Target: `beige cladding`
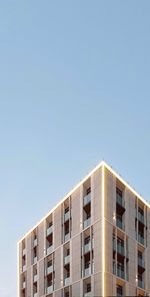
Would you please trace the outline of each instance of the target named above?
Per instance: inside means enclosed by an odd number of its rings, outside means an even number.
[[[81,191],[79,187],[72,195],[71,197],[72,197],[72,225],[72,236],[74,236],[79,233],[80,233],[80,220],[81,222],[80,216],[80,212],[81,204],[80,206],[81,196]]]
[[[62,262],[61,251],[61,247],[60,247],[56,249],[55,254],[55,288],[56,290],[61,288],[62,284],[62,282],[60,282],[64,280],[61,280],[61,268]]]
[[[44,222],[42,222],[38,227],[38,260],[42,259],[44,256],[44,249],[45,251],[44,242],[45,233],[44,226]]]
[[[54,236],[54,248],[56,248],[61,245],[62,241],[62,234],[61,229],[62,225],[61,214],[61,205],[55,209],[54,214],[54,234],[56,234],[56,236]]]
[[[38,285],[39,297],[43,296],[45,292],[44,291],[44,274],[45,276],[44,269],[44,259],[40,260],[38,264],[39,264],[39,270]]]
[[[80,266],[81,258],[81,235],[79,234],[73,238],[72,241],[72,261],[71,265],[73,269],[72,270],[72,281],[73,283],[80,280],[81,276],[81,264]]]
[[[19,274],[18,293],[18,297],[76,297],[103,296],[103,284],[105,296],[117,296],[117,286],[122,286],[124,291],[124,295],[128,296],[148,294],[150,291],[150,209],[147,203],[133,190],[106,164],[102,163],[90,174],[73,190],[69,194],[52,212],[52,227],[52,231],[47,234],[47,219],[50,215],[50,213],[24,237],[19,241],[19,263],[18,270]],[[117,222],[116,189],[118,187],[122,190],[125,203],[125,210],[122,215],[124,226],[122,230],[116,226]],[[143,273],[145,286],[143,289],[137,286],[138,266],[138,253],[139,249],[144,254],[145,269]],[[139,221],[136,226],[136,209],[141,206],[144,210],[144,225],[140,225]],[[125,256],[120,258],[116,251],[118,242],[118,238],[124,242]],[[138,243],[137,238],[138,234],[136,228],[143,228],[145,240],[145,245]],[[116,275],[118,270],[118,261],[122,261],[125,277],[120,277]],[[34,246],[33,229],[37,230],[37,245]],[[105,176],[104,192],[102,191],[103,173]],[[37,264],[34,260],[33,255],[37,254]],[[86,288],[91,291],[91,295],[87,295]],[[102,206],[102,199],[104,199],[104,214]],[[90,199],[90,206],[84,201]],[[47,274],[47,269],[51,270],[50,274]],[[104,252],[103,249],[103,234],[104,236]],[[70,209],[67,214],[67,207]],[[68,216],[67,221],[64,216]],[[49,254],[47,248],[51,250]],[[105,261],[102,260],[105,255]],[[37,277],[35,272],[37,268]]]

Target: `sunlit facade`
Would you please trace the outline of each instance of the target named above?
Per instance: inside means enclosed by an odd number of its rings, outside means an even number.
[[[105,162],[101,162],[98,166],[91,171],[76,187],[72,190],[35,226],[18,242],[18,297],[67,297],[122,296],[150,296],[150,205],[137,193],[115,172]]]

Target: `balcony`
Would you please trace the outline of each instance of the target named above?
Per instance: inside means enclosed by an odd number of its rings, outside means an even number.
[[[122,271],[122,269],[117,267],[117,276],[123,279],[125,279],[125,274],[123,269]]]
[[[70,255],[68,255],[64,257],[64,263],[65,265],[69,263],[70,263]]]
[[[90,275],[91,275],[91,266],[90,265],[87,267],[85,267],[84,272],[84,277],[86,277]]]
[[[143,267],[141,268],[145,268],[145,264],[144,259],[143,259],[139,257],[138,258],[138,266]]]
[[[118,194],[116,194],[116,201],[121,207],[125,208],[125,202],[123,198],[124,197],[122,197]]]
[[[114,238],[113,241],[113,251],[116,251],[116,242]]]
[[[25,256],[26,254],[26,248],[24,248],[22,252],[22,255]]]
[[[23,265],[22,269],[23,273],[26,269],[26,265]]]
[[[26,287],[26,282],[24,280],[22,284],[22,289],[25,289]]]
[[[117,227],[118,227],[124,231],[125,230],[125,226],[123,221],[119,218],[117,218],[116,223]]]
[[[138,211],[137,218],[142,224],[144,224],[144,215],[139,212]]]
[[[52,225],[48,228],[47,229],[46,233],[48,237],[53,231],[53,226]]]
[[[125,256],[125,250],[124,246],[123,246],[119,244],[117,244],[117,253],[123,256]]]
[[[64,237],[64,240],[65,242],[69,240],[70,238],[70,233],[66,233]]]
[[[47,275],[53,272],[53,265],[49,266],[47,268]]]
[[[144,245],[144,236],[140,234],[138,234],[138,242],[143,245]]]
[[[48,286],[45,291],[46,291],[46,294],[51,294],[53,291],[53,285],[52,284]]]
[[[84,253],[86,253],[90,251],[91,251],[91,241],[90,241],[84,245]]]
[[[143,290],[145,287],[145,285],[143,280],[139,280],[138,278],[138,287],[142,288]]]
[[[89,219],[84,220],[84,229],[88,227],[91,223],[91,217],[87,218]]]
[[[64,285],[67,286],[70,284],[70,277],[66,277],[64,280]]]
[[[64,218],[65,223],[68,219],[69,221],[70,215],[70,211],[69,210],[65,213]]]
[[[33,293],[33,297],[38,297],[38,293],[36,292],[37,293]]]
[[[116,264],[117,263],[113,262],[113,274],[116,275]]]
[[[47,249],[47,255],[51,254],[53,251],[53,245],[50,245]]]
[[[36,255],[33,259],[33,264],[36,264],[37,262],[37,257]]]
[[[34,243],[33,244],[35,248],[37,245],[37,239],[38,238],[34,239]]]
[[[84,197],[83,202],[83,206],[85,206],[91,202],[91,193],[90,193],[85,196]]]
[[[89,292],[84,293],[84,297],[91,297],[91,291]]]
[[[33,281],[34,283],[37,282],[38,278],[38,275],[36,273],[33,277]]]

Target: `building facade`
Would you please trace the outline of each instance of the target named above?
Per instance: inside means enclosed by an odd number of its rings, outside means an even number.
[[[34,227],[18,242],[18,297],[62,297],[127,296],[150,296],[150,205],[137,193],[115,172],[103,161],[93,170],[67,195]]]

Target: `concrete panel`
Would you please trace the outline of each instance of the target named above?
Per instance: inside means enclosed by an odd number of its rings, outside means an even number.
[[[98,169],[92,176],[91,180],[91,184],[92,202],[92,212],[93,216],[92,221],[93,223],[98,220],[101,219],[102,215],[102,207],[101,209],[102,201],[102,169]]]
[[[73,193],[71,197],[72,199],[72,211],[71,209],[72,217],[72,236],[74,236],[80,232],[80,219],[81,221],[80,216],[80,188],[78,189]]]
[[[78,297],[82,296],[80,293],[80,282],[80,281],[73,284],[72,285],[72,297]]]
[[[32,258],[31,243],[31,232],[26,238],[26,257],[27,255],[26,262],[26,266],[27,268],[30,267],[31,263],[32,263],[32,259],[30,258]]]
[[[55,252],[55,286],[56,290],[61,288],[61,265],[63,265],[62,258],[61,247],[59,247]]]
[[[113,224],[113,215],[116,211],[116,180],[114,176],[106,169],[105,170],[105,217],[107,220]]]
[[[62,295],[62,290],[58,290],[54,293],[54,297],[62,297],[63,293]]]
[[[109,273],[105,273],[105,296],[112,296],[113,294],[112,295],[113,291],[113,275]]]
[[[59,207],[58,206],[56,210],[55,208],[54,215],[54,248],[56,248],[61,245],[62,241],[62,221],[61,216],[62,218],[61,213],[61,204]]]
[[[44,253],[45,249],[44,245],[45,241],[44,240],[45,235],[44,224],[44,220],[38,227],[38,258],[39,260],[44,257]]]
[[[125,230],[127,235],[133,238],[135,238],[135,196],[132,194],[133,193],[126,188],[125,187],[124,195],[126,211],[125,214]]]
[[[111,273],[113,273],[112,264],[113,263],[112,254],[113,248],[112,243],[113,231],[113,227],[110,223],[105,220],[105,271]]]
[[[32,296],[31,285],[31,265],[27,270],[27,297],[31,297]]]
[[[80,234],[78,235],[72,239],[72,261],[71,270],[72,278],[72,282],[74,282],[78,281],[81,277],[81,236]]]
[[[135,240],[134,240],[130,238],[128,240],[129,259],[129,264],[128,262],[129,268],[129,282],[132,282],[130,283],[135,284],[136,274],[136,265],[137,261],[136,263],[137,253],[136,244]]]
[[[100,297],[101,295],[102,297],[102,274],[100,273],[98,273],[94,275],[94,296]]]
[[[101,237],[102,231],[102,224],[100,220],[99,222],[95,223],[93,227],[93,231],[94,245],[94,272],[96,273],[102,271],[102,244],[101,240],[102,236]]]
[[[40,297],[44,295],[44,259],[43,259],[39,261],[39,281],[38,283],[39,287],[38,285],[39,297]]]

